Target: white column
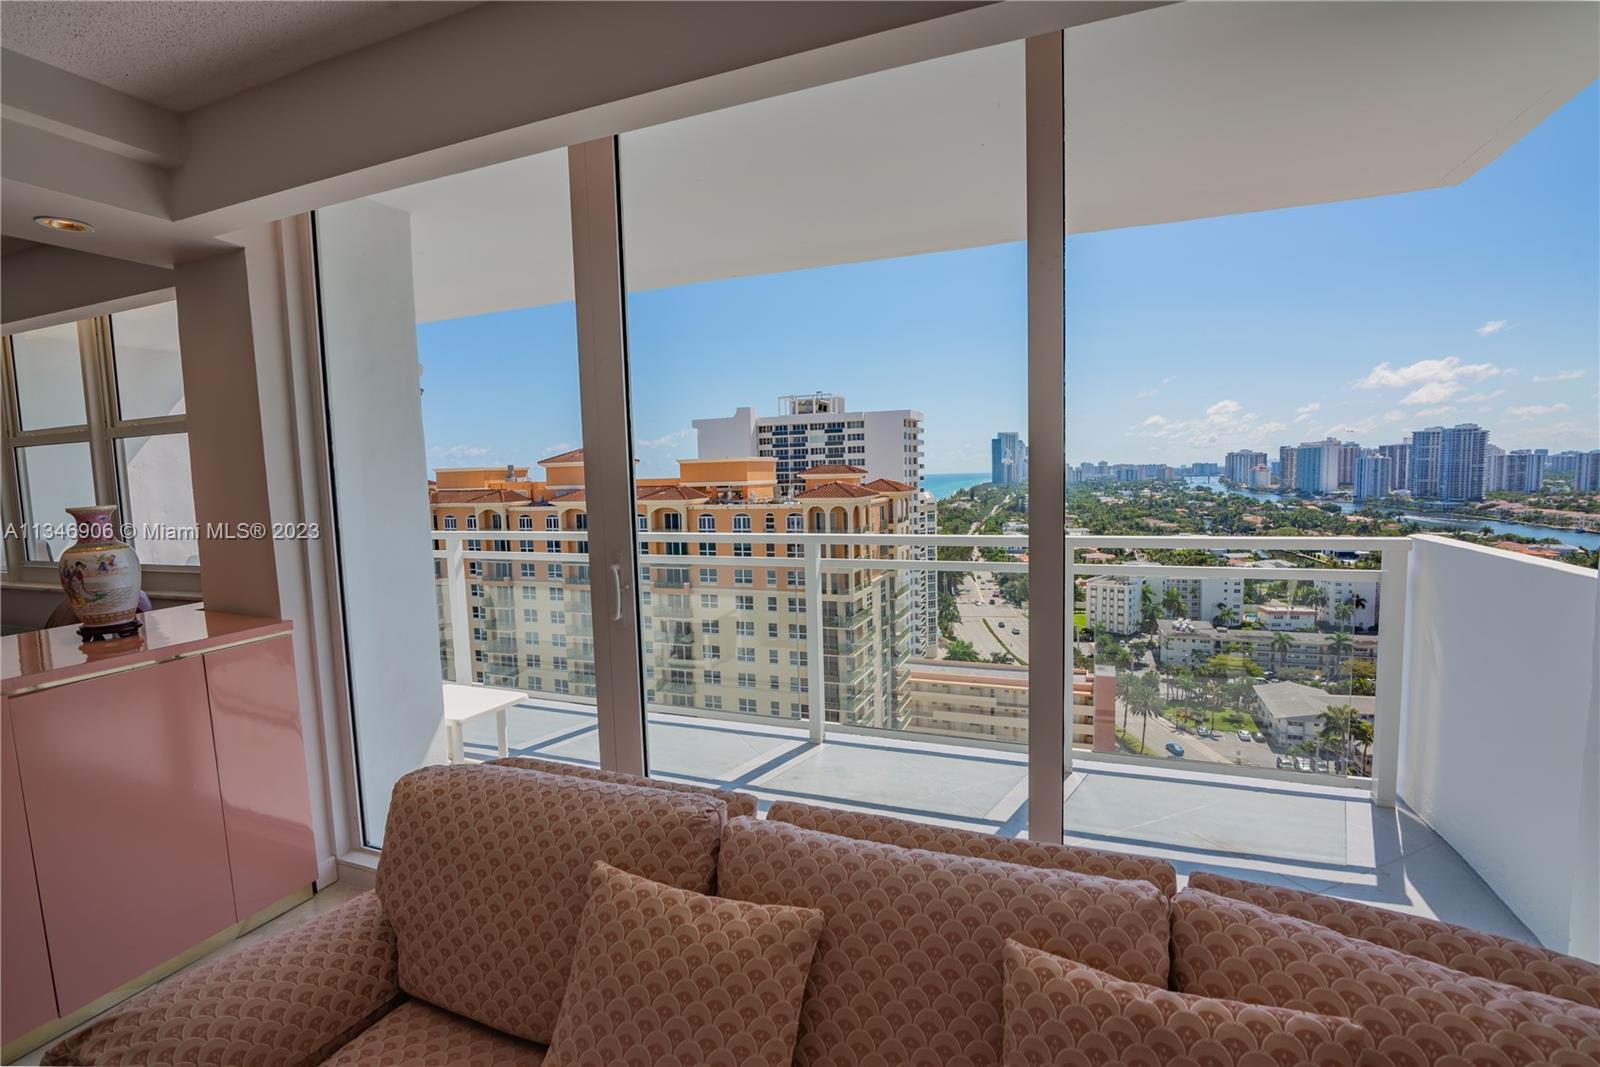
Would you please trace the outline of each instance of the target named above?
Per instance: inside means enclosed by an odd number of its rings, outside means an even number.
[[[821,745],[825,738],[825,686],[823,628],[823,582],[820,564],[822,547],[816,541],[807,541],[804,546],[804,569],[806,592],[808,694],[810,742]]]
[[[1401,725],[1404,718],[1408,563],[1408,552],[1401,549],[1384,549],[1381,554],[1378,621],[1379,631],[1376,670],[1372,789],[1373,803],[1392,808],[1396,803]]]
[[[436,599],[413,291],[410,222],[407,213],[369,201],[355,201],[319,211],[316,218],[324,365],[340,579],[351,702],[359,763],[363,823],[369,843],[380,843],[393,782],[417,767],[445,760]]]

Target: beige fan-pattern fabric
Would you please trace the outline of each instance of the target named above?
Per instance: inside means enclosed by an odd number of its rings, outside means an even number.
[[[48,1064],[142,1065],[228,1065],[232,1067],[307,1067],[317,1064],[399,999],[396,938],[374,893],[365,893],[324,915],[233,954],[177,974],[110,1009],[85,1028],[53,1046],[41,1062]]]
[[[664,886],[599,863],[591,877],[591,894],[582,918],[577,950],[546,1067],[788,1067],[793,1057],[801,999],[823,920],[819,910],[715,898]]]
[[[1194,872],[1188,879],[1188,887],[1255,904],[1269,911],[1312,922],[1345,935],[1412,955],[1467,973],[1531,991],[1544,993],[1600,1009],[1600,965],[1530,944],[1431,919],[1408,915],[1355,901],[1235,879],[1208,872]]]
[[[1372,1044],[1369,1034],[1349,1020],[1290,1010],[1187,995],[1114,978],[1096,970],[1008,940],[1005,950],[1005,1014],[1004,1067],[1086,1067],[1100,1065],[1127,1067],[1356,1067]]]
[[[766,904],[788,904],[821,909],[825,923],[806,989],[795,1061],[797,1067],[950,1067],[999,1064],[1002,1039],[1002,952],[1005,939],[1012,938],[1130,979],[1164,986],[1169,968],[1167,949],[1168,901],[1151,885],[859,841],[780,823],[743,818],[730,821],[725,832],[719,878],[724,896]]]
[[[1373,1035],[1378,1051],[1364,1061],[1374,1067],[1517,1067],[1539,1064],[1581,1067],[1600,1065],[1600,1010],[1468,974],[1247,903],[1188,888],[1174,897],[1172,922],[1175,986],[1183,992],[1347,1017]]]
[[[758,811],[757,798],[751,794],[692,784],[635,775],[532,757],[503,757],[487,761],[487,765],[516,767],[552,774],[584,778],[616,784],[629,785],[709,796],[723,801],[726,806],[728,817],[755,816]]]
[[[780,800],[769,808],[768,819],[830,834],[862,840],[1047,869],[1074,871],[1106,878],[1148,881],[1169,898],[1177,892],[1175,868],[1164,861],[1060,844],[1045,843],[923,823],[871,813],[845,811]]]
[[[599,860],[665,884],[702,893],[709,890],[715,870],[725,807],[713,798],[662,791],[644,792],[627,786],[511,768],[479,765],[423,768],[399,779],[392,796],[376,888],[399,941],[399,985],[412,995],[510,1034],[546,1044],[552,1037],[570,966],[593,863]]]
[[[538,1067],[546,1062],[546,1051],[540,1046],[502,1033],[419,1000],[409,1000],[372,1026],[325,1063],[327,1067]]]

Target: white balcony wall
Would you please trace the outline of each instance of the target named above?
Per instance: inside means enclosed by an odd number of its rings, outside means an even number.
[[[1597,573],[1432,536],[1415,537],[1412,555],[1406,713],[1400,755],[1399,792],[1403,799],[1456,849],[1547,947],[1599,960],[1594,918],[1600,909],[1594,843],[1600,832],[1593,779],[1596,774]]]

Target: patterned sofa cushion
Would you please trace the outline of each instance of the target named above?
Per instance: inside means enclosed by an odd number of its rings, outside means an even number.
[[[1366,1031],[1347,1019],[1184,994],[1117,979],[1096,970],[1008,940],[1004,952],[1004,1067],[1075,1067],[1095,1063],[1144,1064],[1166,1067],[1214,1067],[1291,1064],[1307,1067],[1356,1067],[1373,1043]]]
[[[678,888],[707,892],[714,874],[725,808],[716,799],[509,768],[482,765],[425,768],[402,777],[393,790],[376,887],[399,941],[399,984],[409,994],[516,1036],[547,1043],[552,1036],[575,944],[591,866],[597,859]]]
[[[1600,1064],[1600,1010],[1478,977],[1247,903],[1188,888],[1174,897],[1172,924],[1175,984],[1180,991],[1347,1017],[1373,1034],[1378,1052],[1365,1061],[1375,1067],[1423,1067],[1427,1065]]]
[[[715,898],[665,886],[597,862],[591,877],[591,893],[582,916],[578,945],[546,1067],[605,1067],[636,1064],[645,1067],[788,1067],[793,1058],[801,1000],[823,919],[820,910]]]
[[[524,1041],[418,1000],[409,1000],[355,1038],[325,1063],[324,1067],[519,1067],[541,1067],[547,1054],[544,1047]]]
[[[1273,912],[1309,921],[1355,938],[1400,951],[1467,973],[1527,990],[1545,993],[1600,1009],[1600,965],[1529,944],[1430,919],[1416,917],[1354,901],[1234,879],[1208,872],[1196,872],[1189,877],[1188,887],[1247,902]]]
[[[486,761],[489,765],[508,766],[625,785],[630,785],[711,796],[724,801],[729,818],[756,815],[758,810],[757,798],[752,794],[611,771],[531,757],[505,757]]]
[[[307,1067],[318,1063],[393,1006],[402,996],[397,980],[396,938],[374,893],[365,893],[321,916],[234,953],[181,972],[115,1006],[51,1048],[41,1062],[48,1064],[125,1065],[176,1064],[225,1064],[231,1067]]]
[[[874,814],[838,810],[788,801],[774,802],[768,813],[769,819],[844,837],[1017,864],[1044,869],[1066,870],[1108,878],[1147,880],[1169,898],[1177,891],[1175,868],[1165,861],[1061,844],[1042,843],[967,830],[936,826]]]
[[[849,839],[781,823],[743,818],[730,821],[725,832],[719,878],[724,896],[767,904],[788,904],[822,909],[825,922],[802,1005],[796,1067],[902,1067],[909,1064],[999,1064],[1002,1034],[1002,948],[1008,937],[1134,980],[1164,986],[1170,969],[1167,948],[1168,901],[1153,886]]]

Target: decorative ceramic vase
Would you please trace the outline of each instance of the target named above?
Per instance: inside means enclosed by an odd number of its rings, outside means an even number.
[[[77,522],[78,541],[62,553],[59,570],[62,587],[84,629],[90,633],[131,632],[136,629],[141,585],[140,564],[132,548],[119,539],[119,507],[112,505],[98,505],[65,509]]]

